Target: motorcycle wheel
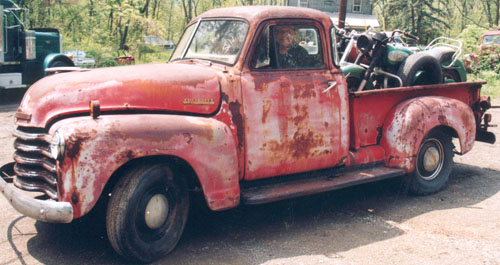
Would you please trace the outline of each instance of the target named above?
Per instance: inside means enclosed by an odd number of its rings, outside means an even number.
[[[441,67],[437,59],[430,55],[423,52],[410,55],[400,66],[397,74],[402,80],[403,86],[423,85],[438,84],[443,83],[443,75]]]

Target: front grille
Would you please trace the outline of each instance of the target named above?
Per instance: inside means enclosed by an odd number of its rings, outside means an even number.
[[[21,127],[17,127],[13,134],[16,138],[14,145],[15,150],[14,157],[15,162],[14,171],[16,176],[13,181],[15,186],[28,191],[38,191],[43,192],[52,199],[57,200],[57,169],[55,159],[51,157],[50,146],[52,139],[46,132],[39,129]]]

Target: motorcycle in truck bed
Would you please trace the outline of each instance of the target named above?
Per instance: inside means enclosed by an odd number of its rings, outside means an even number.
[[[207,11],[188,24],[169,63],[96,69],[84,72],[62,73],[44,78],[30,88],[16,112],[14,162],[3,166],[0,191],[18,212],[42,221],[67,223],[86,215],[98,204],[106,207],[105,219],[108,237],[113,248],[123,257],[148,263],[172,251],[182,235],[193,194],[202,193],[208,207],[216,212],[244,204],[258,204],[342,188],[383,179],[403,176],[411,193],[426,194],[437,192],[445,186],[451,171],[454,153],[466,154],[476,141],[495,143],[495,135],[487,131],[492,116],[485,111],[490,107],[489,99],[480,96],[481,82],[441,84],[349,92],[346,79],[337,64],[335,28],[327,14],[310,9],[287,7],[237,7]],[[31,198],[19,189],[44,193],[44,198]],[[453,147],[452,138],[458,138],[459,147]]]

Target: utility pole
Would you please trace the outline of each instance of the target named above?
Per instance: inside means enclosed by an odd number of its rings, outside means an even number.
[[[347,0],[340,0],[340,6],[339,10],[338,25],[336,25],[340,28],[344,28],[345,26],[346,14],[347,4]]]

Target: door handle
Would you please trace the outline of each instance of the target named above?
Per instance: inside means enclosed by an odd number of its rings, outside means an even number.
[[[336,86],[337,84],[337,82],[335,81],[332,81],[328,82],[328,84],[329,86],[325,89],[321,92],[323,93],[326,93]]]

